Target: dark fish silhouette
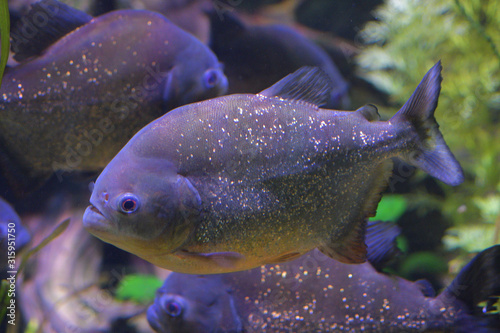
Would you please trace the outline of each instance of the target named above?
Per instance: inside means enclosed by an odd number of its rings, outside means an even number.
[[[16,263],[19,263],[20,257],[18,257],[21,250],[30,242],[31,238],[29,233],[23,226],[19,217],[13,208],[4,200],[0,197],[0,252],[1,250],[0,259],[0,271],[16,271]]]
[[[135,133],[146,124],[173,108],[184,104],[217,96],[225,92],[227,81],[216,57],[207,47],[160,15],[152,12],[136,10],[115,11],[95,18],[54,0],[43,0],[37,3],[12,33],[12,48],[21,64],[7,69],[0,92],[0,162],[4,172],[23,181],[24,176],[41,177],[56,171],[100,171]],[[44,16],[48,21],[40,22]]]
[[[368,105],[354,112],[337,111],[318,108],[329,96],[328,80],[320,70],[303,68],[258,95],[243,94],[226,96],[181,107],[154,121],[137,133],[108,165],[96,181],[83,221],[88,231],[103,240],[143,258],[158,266],[183,273],[204,274],[236,271],[293,259],[317,247],[332,258],[348,263],[365,262],[366,250],[364,239],[366,217],[373,215],[392,168],[391,157],[401,157],[451,186],[463,182],[462,170],[443,140],[433,115],[440,90],[441,66],[438,62],[426,75],[406,104],[389,121],[379,121],[376,107]]]
[[[369,262],[358,265],[347,265],[328,258],[316,250],[289,263],[264,266],[247,271],[226,274],[206,275],[196,275],[172,273],[158,291],[154,304],[148,310],[148,320],[155,331],[163,333],[233,332],[352,332],[497,332],[500,325],[500,316],[494,313],[493,305],[500,295],[500,245],[482,251],[466,266],[446,289],[435,297],[431,286],[423,280],[413,282],[376,271]],[[477,306],[482,300],[490,304],[482,308]]]
[[[283,25],[263,25],[247,26],[235,16],[227,11],[213,9],[209,14],[211,25],[211,33],[210,46],[219,59],[224,65],[224,70],[228,78],[229,84],[228,93],[256,93],[270,86],[288,74],[304,66],[313,66],[320,67],[328,76],[332,82],[331,94],[325,106],[329,108],[350,108],[348,93],[349,85],[326,52],[314,43],[290,27]]]

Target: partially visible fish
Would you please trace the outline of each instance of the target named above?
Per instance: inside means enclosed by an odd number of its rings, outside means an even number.
[[[22,181],[24,176],[41,177],[56,171],[100,171],[134,134],[147,123],[177,106],[223,94],[227,88],[227,80],[215,55],[201,42],[173,24],[163,16],[152,12],[136,10],[115,11],[95,18],[54,0],[43,0],[35,4],[17,28],[12,31],[12,47],[19,65],[7,69],[0,92],[0,168]],[[47,21],[41,24],[40,19],[46,17]]]
[[[80,194],[70,195],[66,193],[63,201],[59,206],[46,209],[39,214],[31,215],[27,222],[38,231],[34,235],[34,243],[38,244],[53,228],[53,222],[71,218],[71,222],[65,231],[28,260],[25,273],[17,282],[21,291],[18,295],[18,304],[23,316],[36,324],[39,332],[50,333],[99,333],[126,332],[147,333],[151,331],[148,327],[144,313],[147,306],[130,301],[116,300],[112,289],[125,275],[136,272],[151,274],[154,267],[145,263],[136,267],[129,264],[124,257],[117,256],[117,252],[106,252],[106,245],[90,235],[83,229],[81,221],[82,209],[74,206],[74,202],[79,200]],[[114,258],[107,262],[105,254]],[[55,199],[59,202],[58,194]]]
[[[158,333],[245,332],[398,332],[497,332],[500,327],[500,317],[492,306],[500,295],[500,244],[482,251],[466,266],[445,290],[435,297],[431,286],[425,281],[411,282],[402,278],[378,272],[368,262],[360,265],[347,265],[328,258],[316,250],[289,263],[264,266],[252,270],[234,273],[203,276],[177,273],[172,273],[158,291],[154,304],[148,310],[148,320],[153,329]],[[487,301],[487,306],[477,307],[480,301]]]
[[[222,11],[214,9],[210,12],[211,30],[210,46],[224,66],[225,73],[228,77],[229,85],[228,93],[256,93],[267,88],[288,74],[304,66],[316,66],[321,68],[328,76],[332,82],[331,95],[327,101],[326,108],[349,108],[349,85],[326,52],[314,43],[290,27],[280,24],[247,26],[235,16],[228,11]]]
[[[4,200],[0,197],[0,272],[6,271],[8,270],[15,271],[20,257],[18,256],[23,248],[30,242],[31,238],[27,229],[23,227],[20,218],[13,208]]]
[[[440,89],[442,67],[438,62],[426,75],[406,104],[389,121],[380,121],[376,108],[370,104],[354,112],[338,111],[318,108],[330,97],[330,87],[324,73],[317,69],[303,68],[257,95],[245,94],[230,95],[181,107],[154,121],[137,133],[106,167],[96,181],[83,221],[87,230],[103,240],[137,255],[158,266],[182,273],[203,274],[230,272],[293,259],[317,247],[328,256],[346,263],[362,263],[366,259],[365,218],[373,215],[392,170],[391,157],[399,157],[415,165],[449,185],[457,185],[463,181],[462,169],[445,144],[434,117]]]
[[[158,12],[165,16],[175,24],[184,30],[192,34],[205,44],[207,44],[209,40],[210,30],[210,22],[205,12],[211,8],[218,5],[221,6],[217,2],[209,0],[131,0],[128,4],[135,9],[144,9]],[[119,5],[127,5],[126,1],[121,1]]]

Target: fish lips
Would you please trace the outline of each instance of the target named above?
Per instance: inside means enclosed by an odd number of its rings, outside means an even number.
[[[107,218],[105,216],[96,206],[91,204],[86,209],[83,216],[83,224],[86,229],[93,234],[97,235],[110,233],[112,228],[111,221]]]

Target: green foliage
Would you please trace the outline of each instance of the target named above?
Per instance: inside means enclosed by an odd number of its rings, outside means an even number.
[[[435,275],[441,274],[446,272],[448,267],[446,262],[435,254],[431,252],[417,252],[408,256],[401,266],[399,270],[399,274],[406,278],[411,278],[415,272],[424,272]]]
[[[496,301],[493,305],[489,306],[487,301],[481,302],[477,305],[480,307],[484,309],[488,308],[486,307],[490,308],[490,310],[484,313],[491,315],[500,314],[500,297],[498,297],[497,296]]]
[[[492,223],[499,220],[500,158],[500,56],[499,52],[500,38],[500,2],[495,0],[438,0],[424,4],[417,0],[389,0],[374,13],[378,20],[368,23],[360,35],[366,46],[358,58],[360,75],[390,95],[395,106],[399,107],[407,100],[427,70],[441,58],[443,66],[443,84],[436,116],[446,141],[462,165],[466,174],[466,182],[455,189],[444,187],[448,195],[442,205],[442,210],[456,224],[446,242],[449,247],[461,247],[470,250],[480,250],[499,241],[492,239]],[[458,238],[452,234],[460,234]],[[473,232],[473,237],[467,232]]]
[[[406,199],[404,197],[395,195],[384,195],[381,200],[377,208],[376,216],[369,219],[373,221],[379,220],[384,221],[390,221],[394,222],[405,212],[407,205]]]
[[[496,243],[494,239],[494,225],[476,224],[472,225],[463,225],[451,228],[447,230],[447,235],[443,236],[443,241],[447,248],[452,249],[461,248],[471,253],[481,251],[488,247],[492,246]]]
[[[155,297],[156,290],[161,287],[163,282],[157,277],[153,275],[132,274],[126,276],[121,280],[116,293],[116,298],[122,300],[131,300],[138,303],[149,303],[153,301]]]
[[[7,308],[10,302],[10,298],[8,295],[9,287],[9,283],[6,279],[2,279],[0,282],[0,307],[1,305],[0,312],[0,326],[5,318],[6,318]]]
[[[1,42],[0,65],[0,87],[1,85],[1,81],[7,62],[9,53],[10,43],[10,20],[8,6],[8,0],[0,0],[0,38]]]

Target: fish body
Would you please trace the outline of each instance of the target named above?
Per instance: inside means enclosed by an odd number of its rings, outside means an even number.
[[[199,274],[231,272],[293,259],[317,247],[326,254],[343,262],[356,263],[364,262],[366,254],[364,238],[366,216],[373,215],[391,171],[390,157],[400,157],[411,161],[448,184],[456,185],[462,181],[462,171],[438,132],[432,114],[436,105],[440,81],[440,64],[430,70],[406,105],[390,121],[378,121],[376,107],[366,106],[355,112],[339,111],[318,108],[313,102],[326,99],[330,91],[324,87],[320,71],[300,70],[258,95],[236,94],[189,105],[177,109],[151,123],[134,136],[98,177],[84,219],[86,229],[103,240],[135,254],[161,267],[180,272]]]
[[[4,200],[0,197],[0,246],[1,254],[0,258],[1,262],[0,267],[0,272],[7,270],[14,271],[15,269],[16,255],[30,242],[31,238],[29,232],[22,226],[20,218],[12,207]]]
[[[210,46],[219,59],[224,65],[225,72],[228,77],[229,85],[228,93],[256,93],[267,88],[288,74],[295,71],[304,66],[313,66],[320,67],[328,76],[332,82],[332,91],[325,107],[332,108],[348,108],[350,103],[348,94],[349,85],[328,55],[323,49],[292,28],[287,26],[278,24],[266,25],[247,25],[240,21],[237,16],[227,11],[223,12],[214,9],[209,15],[212,27]]]
[[[498,315],[484,315],[470,297],[475,294],[480,295],[479,301],[493,300],[500,290],[498,279],[500,258],[500,246],[495,246],[482,252],[465,267],[449,287],[436,297],[428,292],[425,281],[412,282],[396,276],[387,275],[374,269],[369,262],[358,265],[344,264],[331,259],[316,250],[288,263],[264,266],[247,271],[217,275],[196,275],[172,273],[158,291],[154,304],[148,310],[148,320],[155,331],[163,333],[176,332],[185,332],[184,328],[204,327],[200,330],[193,329],[189,332],[358,332],[427,332],[431,331],[462,332],[494,332],[500,322]],[[228,322],[217,322],[227,312],[238,313]],[[204,309],[212,314],[210,323],[200,315]],[[228,330],[228,323],[233,323]]]
[[[220,95],[227,89],[227,81],[216,57],[207,47],[160,15],[152,12],[136,10],[121,10],[92,18],[54,0],[45,0],[34,6],[27,19],[41,13],[48,15],[56,26],[56,41],[50,26],[37,29],[38,35],[28,40],[23,39],[23,28],[13,32],[13,46],[22,62],[6,71],[0,91],[0,144],[5,155],[27,174],[31,176],[61,170],[100,171],[134,134],[146,124],[171,109],[184,104]],[[64,32],[66,22],[71,21],[72,17],[79,17],[80,26]],[[32,44],[33,39],[50,39],[51,45]],[[45,36],[43,28],[48,31]]]

